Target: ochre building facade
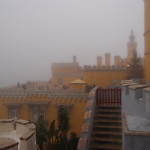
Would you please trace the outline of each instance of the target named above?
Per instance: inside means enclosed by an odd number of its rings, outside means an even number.
[[[82,69],[79,65],[79,64],[76,60],[76,56],[73,56],[73,62],[67,63],[53,63],[51,67],[51,83],[54,87],[59,88],[60,86],[60,88],[64,86],[67,86],[68,88],[69,83],[73,81],[74,80],[78,79],[82,79],[83,76]]]
[[[119,57],[121,56],[114,56],[114,61],[113,65],[111,59],[111,55],[110,53],[106,53],[104,58],[105,58],[103,62],[103,56],[98,56],[97,59],[97,65],[95,66],[89,66],[85,65],[84,67],[81,67],[78,62],[77,64],[76,57],[77,56],[73,56],[73,62],[69,63],[53,63],[51,69],[51,82],[54,87],[65,87],[69,88],[71,82],[78,79],[83,79],[85,83],[89,86],[93,86],[93,85],[97,86],[106,87],[114,85],[115,83],[117,84],[122,81],[120,80],[126,79],[127,75],[126,69],[128,65],[133,57],[135,50],[136,52],[137,45],[133,31],[131,31],[127,45],[127,56],[124,58]]]
[[[32,121],[37,121],[38,117],[42,114],[49,123],[53,120],[57,120],[57,112],[59,107],[62,106],[66,107],[68,111],[70,118],[70,128],[69,132],[75,132],[79,135],[81,130],[81,126],[82,126],[85,109],[87,102],[88,98],[88,94],[87,93],[75,90],[61,90],[43,89],[35,90],[31,88],[31,90],[22,88],[23,87],[18,87],[20,88],[2,89],[0,91],[0,119],[12,118],[15,119],[20,119]]]
[[[150,82],[150,0],[144,0],[145,10],[145,14],[144,12],[145,18],[145,31],[144,35],[145,41],[145,51],[144,55],[145,53],[144,62],[145,78],[145,79],[149,84]]]
[[[126,72],[126,68],[123,66],[114,66],[108,67],[110,66],[106,67],[105,66],[101,67],[97,67],[85,66],[84,69],[83,74],[83,78],[85,82],[86,80],[87,85],[91,86],[95,86],[106,87],[116,86],[120,85],[121,81],[121,80],[125,79],[127,75]]]

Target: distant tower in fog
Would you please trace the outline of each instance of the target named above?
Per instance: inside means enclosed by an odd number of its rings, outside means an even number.
[[[102,58],[103,57],[99,56],[97,58],[97,66],[102,66]]]
[[[115,56],[114,59],[114,64],[115,66],[122,65],[122,60],[120,56]]]
[[[129,37],[129,42],[127,44],[128,49],[127,58],[127,63],[129,63],[133,57],[134,53],[135,52],[137,47],[137,43],[135,41],[135,37],[132,29],[131,31],[131,35]]]
[[[105,56],[105,66],[110,66],[111,64],[111,54],[110,53],[106,53]]]
[[[73,56],[73,62],[75,65],[76,61],[76,56]]]

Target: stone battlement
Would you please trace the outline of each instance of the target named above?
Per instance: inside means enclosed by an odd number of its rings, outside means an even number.
[[[73,69],[71,68],[81,69],[82,71],[82,67],[79,66],[79,63],[53,63],[51,66],[52,71],[53,70],[58,69]]]
[[[52,97],[67,97],[65,96],[72,98],[76,96],[79,97],[83,97],[87,95],[88,94],[83,91],[75,90],[70,90],[70,89],[68,90],[64,89],[66,90],[60,89],[62,90],[57,90],[43,91],[45,90],[41,91],[36,91],[20,90],[13,90],[15,91],[11,90],[10,91],[8,90],[0,90],[0,99],[3,100],[16,100],[20,99],[25,100],[26,98],[35,97],[45,99]]]
[[[126,67],[124,65],[118,66],[113,65],[115,66],[97,66],[85,65],[83,70],[86,71],[116,71],[117,70],[122,71],[126,70]]]

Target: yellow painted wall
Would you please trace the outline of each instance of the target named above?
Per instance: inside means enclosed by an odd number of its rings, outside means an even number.
[[[5,106],[4,103],[5,99],[4,99],[0,97],[0,119],[4,119],[8,118],[8,112],[6,104]]]
[[[89,85],[93,85],[98,86],[105,87],[109,86],[112,81],[117,80],[122,80],[126,78],[126,72],[124,71],[85,71],[83,74],[83,78],[85,82]]]
[[[76,132],[79,136],[80,134],[80,133],[83,121],[85,111],[87,102],[87,99],[80,98],[74,99],[61,99],[57,98],[59,99],[53,99],[48,107],[46,115],[47,120],[50,121],[55,120],[57,117],[57,106],[60,105],[70,105],[71,108],[69,109],[70,123],[70,128],[69,132]]]
[[[71,81],[82,78],[82,70],[79,65],[78,63],[54,63],[53,65],[52,63],[51,70],[51,82],[53,86],[58,85],[58,78],[62,78],[62,84],[68,86]]]
[[[75,131],[79,136],[80,134],[80,133],[83,121],[84,114],[87,102],[87,98],[80,98],[79,96],[77,99],[75,95],[73,98],[67,98],[59,97],[50,99],[47,94],[42,94],[44,95],[38,94],[31,94],[26,97],[27,98],[20,99],[19,97],[17,98],[12,98],[14,97],[8,98],[9,97],[1,98],[0,96],[0,119],[4,119],[9,118],[8,111],[6,104],[20,104],[18,108],[19,108],[19,110],[18,119],[31,120],[32,120],[32,113],[30,108],[27,102],[33,102],[38,103],[42,101],[43,102],[49,102],[47,106],[46,113],[46,118],[49,122],[57,119],[57,110],[58,110],[57,106],[60,105],[66,105],[64,106],[70,105],[71,107],[69,112],[70,120],[70,128],[69,132]]]
[[[68,86],[70,82],[71,82],[81,77],[77,76],[64,76],[63,78],[62,76],[63,84],[63,85],[67,85]],[[55,85],[53,86],[58,85],[58,78],[55,76],[54,75],[51,79],[52,83],[52,85]]]
[[[144,0],[145,6],[145,11],[144,16],[145,14],[145,31],[144,35],[145,39],[145,53],[144,64],[145,76],[145,80],[150,82],[150,0]]]
[[[84,83],[70,83],[69,89],[75,90],[79,90],[84,91],[86,86],[86,84]]]

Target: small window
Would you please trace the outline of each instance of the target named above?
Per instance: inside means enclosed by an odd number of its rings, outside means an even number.
[[[11,113],[10,111],[11,116],[10,117],[15,120],[17,120],[17,109],[11,109]]]

